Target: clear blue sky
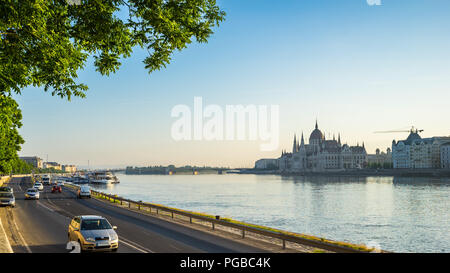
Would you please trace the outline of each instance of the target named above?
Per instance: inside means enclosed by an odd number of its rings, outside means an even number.
[[[107,166],[174,164],[237,166],[252,166],[257,158],[278,156],[282,149],[291,149],[293,134],[303,132],[309,136],[317,116],[320,128],[327,134],[341,133],[343,141],[352,144],[364,141],[369,152],[390,146],[393,138],[405,138],[407,134],[374,134],[373,131],[397,129],[415,125],[425,130],[422,136],[449,135],[450,43],[450,0],[382,0],[382,6],[369,6],[365,0],[223,0],[217,2],[227,13],[226,19],[211,38],[208,44],[192,44],[186,49],[175,54],[171,63],[167,68],[149,75],[142,62],[147,52],[137,49],[131,58],[125,59],[119,72],[109,77],[103,77],[95,71],[91,61],[79,75],[79,80],[90,87],[86,99],[77,99],[67,102],[35,88],[27,88],[17,99],[23,112],[23,127],[20,131],[26,141],[20,155],[37,155],[48,160],[80,165]],[[170,116],[171,108],[177,104],[192,105],[194,96],[202,96],[205,104],[251,104],[280,104],[280,148],[273,152],[260,152],[258,141],[206,141],[176,142],[171,138],[170,129],[175,119]]]

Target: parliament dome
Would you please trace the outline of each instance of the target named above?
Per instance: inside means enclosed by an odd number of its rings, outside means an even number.
[[[316,123],[315,128],[312,132],[309,139],[311,143],[311,140],[322,140],[324,139],[324,135],[323,134],[318,128],[318,125],[316,120]]]

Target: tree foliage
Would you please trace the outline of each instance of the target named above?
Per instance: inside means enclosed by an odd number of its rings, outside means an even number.
[[[43,86],[46,91],[51,90],[52,94],[69,99],[73,96],[84,97],[88,86],[77,82],[77,71],[83,68],[89,56],[94,56],[96,70],[105,76],[117,71],[121,58],[130,56],[134,47],[139,46],[148,50],[148,55],[143,61],[149,73],[164,67],[169,63],[173,52],[184,48],[194,40],[202,43],[207,42],[215,27],[224,19],[225,13],[219,9],[215,0],[80,0],[80,4],[70,4],[78,1],[54,0],[3,0],[0,4],[0,63],[0,92],[9,94],[13,92],[18,93],[26,86]]]
[[[22,125],[21,123],[22,115],[17,103],[9,96],[0,93],[0,173],[5,173],[7,174],[11,172],[16,160],[18,160],[17,153],[20,149],[20,145],[25,142],[19,134],[18,130]]]
[[[53,94],[70,100],[72,96],[84,97],[88,88],[85,84],[77,82],[77,72],[84,67],[89,56],[93,56],[96,70],[105,76],[117,71],[121,65],[120,59],[130,56],[134,48],[138,46],[148,51],[148,55],[143,61],[149,73],[162,68],[168,64],[174,51],[183,49],[194,40],[201,43],[207,42],[215,27],[224,19],[225,13],[219,9],[214,0],[1,0],[0,5],[0,127],[0,172],[11,172],[12,162],[23,141],[17,130],[21,125],[21,113],[11,95],[15,93],[20,94],[22,89],[28,86],[42,87]]]
[[[12,173],[15,174],[31,174],[35,168],[34,167],[34,166],[18,158],[17,158],[13,161],[12,168]]]

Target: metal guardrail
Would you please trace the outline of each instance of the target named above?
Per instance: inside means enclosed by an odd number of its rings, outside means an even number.
[[[211,227],[214,231],[216,225],[219,225],[240,230],[242,238],[245,238],[247,232],[253,233],[273,238],[281,239],[282,249],[286,249],[286,242],[290,242],[317,248],[334,252],[345,253],[367,253],[371,250],[366,250],[358,249],[358,246],[353,247],[335,244],[324,241],[318,241],[325,239],[318,238],[318,240],[309,239],[276,231],[268,230],[242,224],[229,222],[220,218],[220,216],[216,216],[216,218],[212,218],[196,214],[191,212],[183,211],[159,205],[138,201],[131,200],[114,195],[107,194],[93,190],[91,190],[91,194],[97,197],[111,201],[115,203],[120,203],[120,206],[127,202],[129,209],[133,205],[139,210],[146,208],[150,208],[150,213],[152,208],[156,210],[156,214],[160,214],[160,212],[166,212],[170,214],[173,219],[175,215],[188,216],[191,224],[193,219],[195,219],[211,223]],[[66,182],[65,186],[69,185],[74,188],[78,188],[79,186],[72,184],[67,184]]]

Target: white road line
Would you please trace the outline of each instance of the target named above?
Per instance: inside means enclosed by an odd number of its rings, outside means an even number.
[[[122,243],[139,251],[145,253],[155,253],[147,248],[143,247],[138,244],[124,238],[120,236],[119,237],[119,244]]]
[[[130,240],[126,239],[121,236],[119,236],[119,244],[122,243],[140,252],[145,253],[153,253],[155,252],[138,244]],[[53,212],[55,211],[38,202],[38,204],[47,209]],[[56,207],[56,206],[57,205],[50,201],[50,200],[46,194],[46,198],[49,203]],[[92,199],[95,200],[97,199]],[[98,199],[97,201],[99,201]]]
[[[37,204],[42,207],[52,212],[56,212],[54,210],[44,205],[40,202],[38,200]]]
[[[21,233],[19,228],[16,222],[14,217],[12,217],[13,222],[17,231],[17,233],[19,236],[22,242],[22,245],[26,248],[28,253],[32,253],[31,249],[30,249]]]
[[[12,185],[16,184],[19,188],[22,193],[23,190],[21,186],[21,184],[22,180],[18,181],[18,182],[13,184],[10,179],[11,186]]]
[[[13,251],[10,244],[8,237],[6,234],[6,233],[3,228],[1,218],[0,220],[0,236],[4,237],[2,238],[0,238],[0,241],[4,241],[2,242],[7,245],[3,247],[6,247],[6,253],[13,253]],[[1,253],[3,253],[2,251]]]
[[[45,195],[45,197],[48,202],[50,206],[56,209],[57,208],[56,204],[55,204],[49,199],[48,194],[47,192]]]

